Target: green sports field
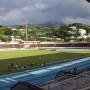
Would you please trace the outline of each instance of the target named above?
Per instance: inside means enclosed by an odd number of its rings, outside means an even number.
[[[62,63],[67,61],[76,60],[78,58],[83,57],[89,55],[90,55],[90,51],[89,50],[85,51],[87,50],[83,51],[68,51],[70,52],[66,51],[62,51],[46,50],[21,50],[21,51],[20,50],[16,51],[0,51],[0,75],[11,73],[13,73],[16,71],[12,72],[9,72],[8,69],[8,64],[12,63],[16,63],[19,65],[17,66],[24,67],[22,66],[29,67],[31,63],[41,64],[45,64],[45,66],[49,66],[55,64]]]

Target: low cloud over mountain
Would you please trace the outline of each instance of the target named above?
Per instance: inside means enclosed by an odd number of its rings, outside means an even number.
[[[61,22],[64,23],[68,23],[81,22],[90,24],[90,4],[88,3],[84,0],[0,0],[0,24],[10,24],[8,25],[15,24],[23,24],[27,23],[36,24],[45,23],[49,22],[47,23],[52,23],[56,22],[57,23]]]

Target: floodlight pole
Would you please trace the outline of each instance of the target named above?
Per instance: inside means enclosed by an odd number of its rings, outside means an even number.
[[[25,31],[26,35],[25,34],[26,37],[26,41],[28,41],[28,32],[27,23],[26,25],[26,33]]]

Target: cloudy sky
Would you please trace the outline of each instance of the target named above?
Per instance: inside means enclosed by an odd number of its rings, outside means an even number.
[[[88,3],[84,0],[0,0],[0,24],[10,24],[8,25],[17,24],[23,24],[28,23],[33,24],[50,23],[57,23],[59,22],[66,23],[81,22],[90,24],[90,4]]]

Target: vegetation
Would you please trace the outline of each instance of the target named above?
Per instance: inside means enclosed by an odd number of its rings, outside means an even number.
[[[11,73],[13,72],[9,72],[8,69],[8,64],[13,63],[17,63],[20,67],[24,66],[26,67],[30,66],[31,63],[43,64],[44,62],[45,66],[53,65],[69,61],[71,61],[84,56],[90,55],[90,51],[82,51],[82,52],[80,51],[76,52],[78,51],[74,51],[73,53],[69,51],[70,52],[65,51],[61,51],[45,50],[35,50],[31,51],[28,50],[24,51],[8,51],[0,52],[0,75]]]
[[[65,41],[66,42],[70,41],[70,40],[72,36],[75,37],[75,38],[77,41],[77,37],[80,36],[79,31],[79,29],[85,29],[86,31],[86,35],[89,35],[90,31],[90,26],[85,24],[77,23],[72,23],[74,24],[62,25],[57,24],[59,25],[49,25],[51,26],[47,25],[49,26],[43,25],[28,25],[28,40],[30,41],[37,40],[44,41],[48,41],[57,40],[57,38],[58,38]],[[11,40],[10,36],[14,36],[16,39],[19,38],[23,40],[25,40],[25,29],[26,27],[24,25],[20,26],[16,25],[18,26],[13,26],[10,28],[8,28],[4,26],[0,26],[0,38],[3,42],[3,40],[5,41],[9,41]],[[69,33],[73,31],[73,29],[71,27],[75,26],[76,28],[76,33],[72,34],[74,33]],[[90,38],[87,38],[87,41],[90,41]],[[12,28],[16,28],[16,30],[12,30]],[[23,31],[21,30],[22,28],[23,30]]]

